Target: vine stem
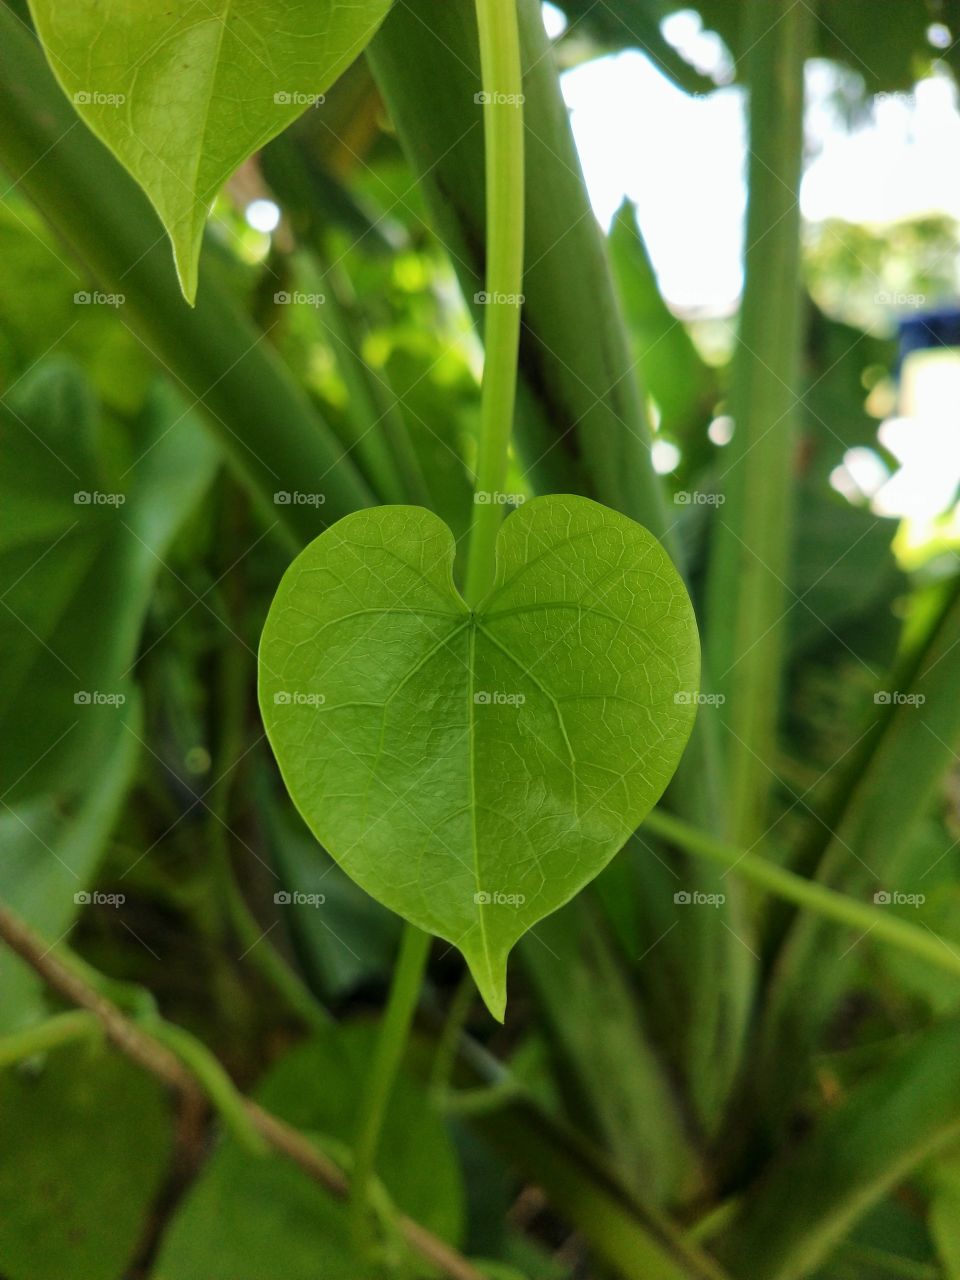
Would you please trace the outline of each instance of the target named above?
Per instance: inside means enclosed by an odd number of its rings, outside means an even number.
[[[517,382],[524,234],[524,149],[522,75],[516,0],[476,0],[483,88],[485,143],[487,241],[484,343],[485,351],[481,399],[481,415],[473,518],[470,532],[464,592],[467,603],[474,608],[488,592],[494,580],[496,536],[501,522]]]
[[[367,1240],[371,1207],[370,1198],[374,1180],[376,1160],[385,1115],[408,1039],[428,959],[431,936],[408,923],[404,926],[398,959],[394,969],[386,1011],[379,1031],[373,1060],[364,1083],[353,1150],[353,1172],[351,1184],[351,1211],[353,1239],[358,1251],[363,1252]]]
[[[878,906],[859,901],[815,881],[809,880],[762,857],[724,843],[657,808],[644,819],[644,827],[690,853],[726,866],[729,871],[751,881],[758,886],[799,906],[844,926],[860,931],[910,954],[956,977],[960,976],[960,954],[943,939],[929,930],[925,931]]]
[[[523,262],[524,188],[523,101],[519,27],[515,0],[476,0],[484,108],[487,238],[485,349],[474,510],[469,539],[464,595],[472,608],[490,591],[495,575],[495,543],[502,515],[502,495],[506,480],[516,392]],[[351,1203],[353,1237],[358,1250],[363,1250],[370,1218],[370,1197],[383,1121],[408,1038],[429,953],[430,936],[407,923],[361,1105],[355,1140]]]

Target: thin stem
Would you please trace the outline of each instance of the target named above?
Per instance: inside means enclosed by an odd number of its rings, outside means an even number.
[[[89,1037],[102,1031],[100,1025],[93,1015],[83,1010],[72,1010],[54,1016],[40,1024],[0,1037],[0,1068],[19,1062],[72,1041]]]
[[[956,977],[960,976],[960,953],[932,931],[919,928],[877,906],[872,906],[804,878],[761,857],[722,842],[659,810],[655,810],[644,820],[644,826],[690,853],[724,865],[731,871],[748,879],[764,889],[822,916],[888,943]]]
[[[515,401],[519,342],[524,230],[524,158],[522,74],[516,0],[476,0],[484,103],[487,233],[485,351],[474,512],[469,544],[465,586],[466,601],[474,607],[490,589],[494,578],[496,537],[500,525]]]
[[[373,1061],[365,1081],[354,1145],[354,1169],[351,1187],[352,1227],[356,1246],[361,1250],[367,1238],[370,1209],[370,1196],[383,1123],[399,1067],[405,1050],[425,971],[431,942],[430,935],[407,923],[404,927],[399,955],[394,971],[387,1005],[379,1031]]]

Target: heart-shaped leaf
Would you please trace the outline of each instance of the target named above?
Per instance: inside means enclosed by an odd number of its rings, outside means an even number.
[[[454,538],[442,520],[422,508],[390,507],[353,513],[323,533],[290,565],[266,621],[260,649],[260,701],[267,732],[292,798],[317,838],[363,889],[421,928],[447,939],[463,952],[491,1012],[503,1017],[507,954],[529,927],[567,901],[604,867],[659,798],[676,767],[694,721],[700,648],[692,607],[679,577],[656,538],[635,522],[582,497],[538,497],[508,518],[498,535],[496,584],[482,606],[471,612],[453,585]]]
[[[204,223],[217,193],[232,171],[312,105],[361,52],[390,8],[390,0],[309,0],[169,0],[153,5],[135,0],[29,0],[35,24],[52,67],[79,114],[147,192],[171,238],[181,286],[190,302],[196,294],[198,262]]]

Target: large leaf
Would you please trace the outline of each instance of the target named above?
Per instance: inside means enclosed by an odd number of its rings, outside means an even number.
[[[648,530],[586,499],[566,496],[535,499],[505,521],[498,541],[496,586],[477,610],[470,611],[453,586],[454,539],[444,522],[419,507],[384,508],[347,517],[311,544],[286,573],[267,619],[260,652],[260,699],[267,731],[292,797],[320,842],[368,892],[420,927],[448,939],[462,951],[493,1014],[503,1017],[507,954],[526,929],[567,901],[610,860],[656,801],[673,774],[693,724],[699,664],[698,636],[688,596],[664,551]]]
[[[362,1273],[352,1248],[346,1208],[292,1164],[277,1157],[255,1158],[227,1139],[198,1179],[168,1232],[152,1280],[237,1280],[241,1277],[276,1280],[355,1280]],[[423,1092],[402,1075],[393,1093],[384,1124],[377,1170],[395,1204],[442,1238],[456,1243],[462,1227],[462,1191],[454,1152],[440,1120],[428,1107]],[[263,1105],[304,1132],[315,1131],[346,1145],[352,1141],[356,1126],[357,1081],[365,1071],[373,1046],[374,1027],[337,1028],[296,1048],[273,1069],[256,1096]]]
[[[6,1280],[113,1280],[126,1271],[144,1227],[146,1215],[166,1173],[172,1144],[167,1104],[161,1086],[112,1050],[95,1043],[92,1047],[62,1049],[51,1055],[42,1070],[13,1068],[0,1074],[0,1143],[4,1156],[0,1173],[0,1269]]]
[[[183,292],[191,302],[196,294],[199,254],[205,221],[219,188],[244,160],[298,117],[362,51],[389,8],[389,0],[357,0],[347,5],[328,0],[292,4],[287,0],[174,0],[154,7],[128,0],[80,0],[65,7],[54,0],[31,0],[32,13],[53,70],[84,120],[144,188],[170,235]]]

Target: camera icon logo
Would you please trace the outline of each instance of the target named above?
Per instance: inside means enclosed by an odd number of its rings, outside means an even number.
[[[874,703],[880,705],[889,705],[892,701],[892,696],[890,692],[885,690],[881,690],[874,693]]]
[[[274,293],[274,303],[277,305],[288,305],[292,302],[292,297],[290,293],[286,291],[279,291]]]
[[[879,890],[874,893],[873,900],[876,905],[888,905],[891,903],[892,899],[890,892],[883,890]]]
[[[292,500],[290,492],[284,491],[279,491],[274,494],[273,500],[276,505],[290,505]]]
[[[692,897],[689,891],[682,890],[676,892],[673,897],[674,903],[678,905],[689,905],[692,901]]]
[[[292,96],[289,92],[279,91],[274,94],[273,99],[275,104],[280,105],[290,105],[292,101]]]
[[[492,900],[491,893],[484,891],[479,891],[473,895],[473,900],[476,905],[489,905]]]
[[[292,701],[292,695],[287,691],[277,691],[274,695],[274,705],[289,705]]]
[[[92,99],[89,91],[79,91],[73,95],[73,100],[76,105],[89,105]]]
[[[92,900],[91,894],[86,891],[78,891],[73,896],[73,900],[76,905],[89,905]]]
[[[73,701],[75,705],[90,705],[92,701],[92,696],[90,692],[86,691],[78,691],[74,693]]]
[[[90,305],[92,301],[92,296],[90,292],[86,291],[78,291],[73,296],[73,302],[77,305]]]
[[[473,700],[476,705],[487,705],[491,703],[491,694],[486,691],[478,691],[474,693]]]
[[[289,905],[292,901],[292,896],[290,892],[286,891],[277,891],[273,896],[274,903],[278,905]]]

